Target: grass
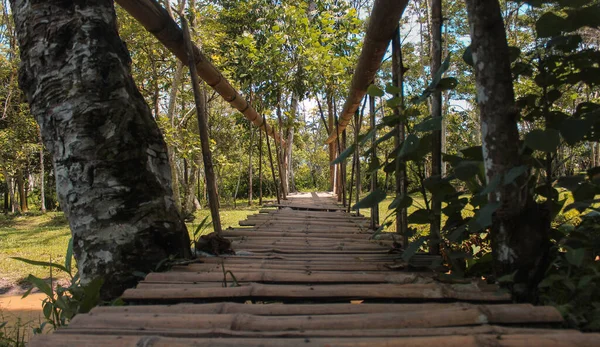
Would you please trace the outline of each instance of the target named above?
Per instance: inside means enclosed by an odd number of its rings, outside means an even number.
[[[49,268],[30,265],[10,258],[19,257],[40,261],[49,261],[64,264],[66,251],[71,232],[67,220],[62,212],[50,212],[46,214],[29,214],[21,216],[5,215],[0,215],[0,293],[4,286],[19,283],[30,274],[43,278],[49,278]],[[220,211],[221,220],[223,229],[237,226],[239,221],[244,219],[249,215],[258,213],[259,207],[256,201],[250,208],[247,200],[238,202],[236,209],[225,205]],[[196,212],[196,219],[191,223],[187,223],[188,231],[192,234],[196,227],[205,216],[210,215],[210,211],[206,208]],[[55,278],[65,278],[66,274],[54,273]],[[203,233],[210,233],[213,228],[206,228]]]

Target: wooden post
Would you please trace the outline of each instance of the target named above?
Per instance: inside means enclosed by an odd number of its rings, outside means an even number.
[[[345,159],[343,162],[338,164],[338,187],[342,188],[338,190],[338,201],[342,200],[343,206],[346,206],[346,201],[345,182],[344,177],[345,173],[343,169],[345,165]],[[339,137],[337,137],[337,148],[338,156],[342,155],[341,154],[342,150],[341,142]],[[333,115],[335,116],[335,123],[336,127],[339,127],[339,123],[338,120],[337,115]],[[341,190],[341,195],[340,193]]]
[[[373,96],[369,96],[370,114],[370,123],[371,129],[376,129],[376,124],[375,99]],[[376,229],[379,223],[379,209],[377,204],[371,208],[371,228]],[[377,170],[371,173],[371,192],[377,191]],[[376,133],[372,136],[371,145],[371,152],[374,159],[377,155],[376,150]]]
[[[252,145],[254,131],[253,130],[252,124],[250,124],[250,144],[248,149],[249,151],[249,165],[248,172],[249,176],[248,183],[248,206],[252,206],[253,192],[253,172],[252,153],[252,149],[253,149]]]
[[[194,53],[187,22],[183,16],[180,16],[181,20],[183,33],[188,59],[188,66],[190,71],[195,102],[201,143],[202,153],[205,171],[206,185],[208,194],[214,232],[220,233],[222,230],[218,206],[217,186],[213,167],[210,149],[207,119],[206,115],[203,111],[205,101],[202,97],[199,88],[199,82],[196,67]]]
[[[286,189],[285,191],[284,182],[284,173],[282,169],[283,164],[282,163],[283,158],[282,157],[282,151],[281,146],[277,146],[277,144],[275,141],[274,145],[277,158],[278,166],[278,173],[280,181],[281,196],[283,200],[287,200]]]
[[[404,110],[404,78],[403,61],[400,37],[400,31],[398,26],[395,32],[392,41],[392,82],[396,87],[400,88],[400,92],[394,96],[401,98],[400,105],[394,109],[394,115],[400,118]],[[396,195],[401,196],[407,194],[408,183],[406,177],[406,161],[397,159],[395,171]],[[403,247],[407,247],[409,242],[407,230],[407,208],[401,208],[396,215],[396,232],[403,236]],[[394,137],[395,147],[398,147],[405,139],[405,125],[403,120],[396,127],[396,133]]]
[[[263,122],[265,131],[265,135],[269,157],[270,164],[276,195],[278,204],[281,204],[278,187],[279,182],[278,184],[275,174],[272,152],[271,150],[269,138],[267,131],[266,115],[265,117],[263,114]],[[273,132],[275,133],[274,129]]]
[[[262,205],[263,195],[263,173],[262,169],[263,153],[263,139],[262,132],[259,127],[259,205]]]

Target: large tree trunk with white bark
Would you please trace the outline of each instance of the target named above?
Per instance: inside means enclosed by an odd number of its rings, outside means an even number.
[[[518,112],[515,104],[507,41],[499,4],[497,0],[466,0],[472,40],[472,50],[476,76],[477,96],[480,111],[482,144],[486,178],[489,184],[499,175],[504,176],[513,168],[522,164],[519,153],[519,137],[517,125]],[[548,232],[550,225],[548,214],[534,202],[527,186],[526,178],[523,174],[514,184],[500,185],[489,196],[490,203],[500,203],[494,215],[491,230],[494,269],[497,276],[515,273],[513,291],[518,300],[530,300],[535,296],[536,288],[546,269],[549,245]]]
[[[150,271],[160,261],[170,256],[190,257],[189,236],[172,198],[170,167],[165,143],[147,105],[133,82],[130,71],[131,60],[124,44],[117,33],[113,0],[82,1],[27,1],[11,0],[21,52],[20,84],[26,95],[33,114],[40,126],[44,143],[53,156],[59,201],[69,220],[79,272],[84,283],[101,276],[105,281],[101,293],[104,298],[118,296],[125,289],[137,283],[133,271]]]

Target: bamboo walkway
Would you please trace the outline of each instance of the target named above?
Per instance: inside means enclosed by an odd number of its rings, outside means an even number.
[[[236,256],[205,257],[192,264],[176,267],[165,273],[151,273],[134,289],[127,290],[122,298],[131,305],[119,307],[97,307],[90,313],[76,316],[69,327],[61,329],[50,335],[37,336],[30,342],[31,346],[292,346],[595,346],[600,345],[600,334],[585,334],[577,331],[559,329],[563,320],[554,308],[510,303],[507,295],[499,292],[497,287],[475,280],[460,284],[441,283],[430,272],[398,271],[436,260],[426,255],[416,255],[414,264],[402,264],[399,252],[391,252],[393,240],[371,241],[368,220],[342,212],[329,193],[293,195],[276,209],[264,210],[240,223],[241,227],[223,232],[233,243]]]

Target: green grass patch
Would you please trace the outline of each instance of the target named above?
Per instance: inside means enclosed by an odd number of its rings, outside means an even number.
[[[67,246],[71,235],[67,219],[62,212],[50,212],[46,214],[32,214],[20,216],[12,215],[0,215],[0,279],[2,283],[18,283],[31,274],[41,278],[49,278],[51,268],[31,265],[10,258],[19,257],[39,261],[49,261],[64,264]],[[236,227],[239,221],[245,219],[249,215],[257,213],[260,208],[256,200],[250,208],[247,201],[239,200],[236,208],[225,206],[221,208],[220,215],[223,228]],[[191,235],[203,218],[211,213],[206,207],[196,212],[196,219],[191,223],[186,224]],[[53,271],[53,278],[66,278],[67,276],[57,271]],[[212,232],[212,226],[205,229],[204,233]]]

